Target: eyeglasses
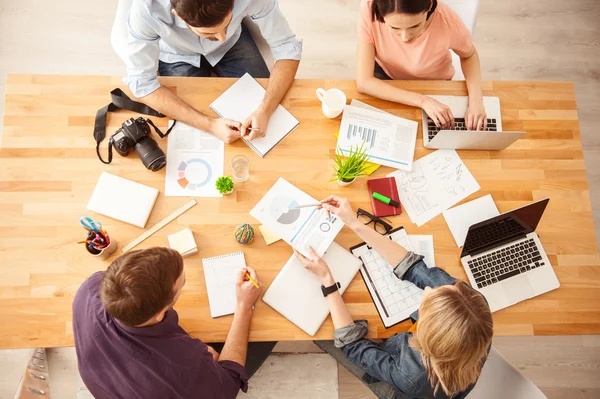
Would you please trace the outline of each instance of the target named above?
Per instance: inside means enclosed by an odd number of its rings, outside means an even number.
[[[369,213],[364,210],[359,208],[357,211],[357,217],[363,224],[368,225],[371,223],[373,223],[374,230],[383,235],[389,233],[393,230],[393,226],[382,219],[375,216]]]

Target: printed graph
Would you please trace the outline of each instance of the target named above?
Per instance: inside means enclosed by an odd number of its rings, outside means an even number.
[[[198,189],[206,185],[211,180],[212,174],[212,168],[208,162],[199,158],[195,158],[187,161],[182,161],[178,168],[178,179],[177,181],[180,186],[185,189],[194,190]]]
[[[350,124],[348,125],[347,138],[350,139],[355,138],[359,138],[368,145],[371,149],[375,147],[375,144],[377,135],[377,131],[378,130],[356,125]]]

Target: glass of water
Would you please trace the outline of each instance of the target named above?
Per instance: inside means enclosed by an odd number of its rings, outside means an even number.
[[[236,155],[232,160],[233,177],[236,181],[241,182],[248,180],[249,176],[249,162],[248,158],[242,155]]]

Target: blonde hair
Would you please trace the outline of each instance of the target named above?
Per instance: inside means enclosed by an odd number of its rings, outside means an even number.
[[[491,344],[493,333],[493,322],[491,312],[485,300],[480,294],[466,286],[465,282],[458,282],[453,285],[440,286],[425,296],[420,308],[419,320],[416,333],[410,338],[410,346],[421,352],[422,359],[435,395],[440,387],[450,397],[465,390],[479,378],[484,359],[487,355],[488,348]]]

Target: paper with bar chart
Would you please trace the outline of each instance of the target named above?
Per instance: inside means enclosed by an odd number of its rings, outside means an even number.
[[[407,120],[358,102],[353,102],[353,105],[347,105],[344,110],[337,144],[342,153],[347,155],[351,149],[364,145],[370,162],[408,171],[412,169],[417,132],[418,122]]]
[[[214,136],[179,122],[177,123],[168,136],[167,155],[167,162],[165,184],[165,196],[215,197],[221,197],[215,186],[217,178],[224,174],[224,143]]]
[[[312,204],[318,201],[282,178],[280,178],[251,211],[250,215],[258,220],[286,242],[305,256],[309,256],[308,245],[320,256],[324,254],[345,224],[334,215],[327,215],[327,211],[314,207],[296,208],[300,205]]]

